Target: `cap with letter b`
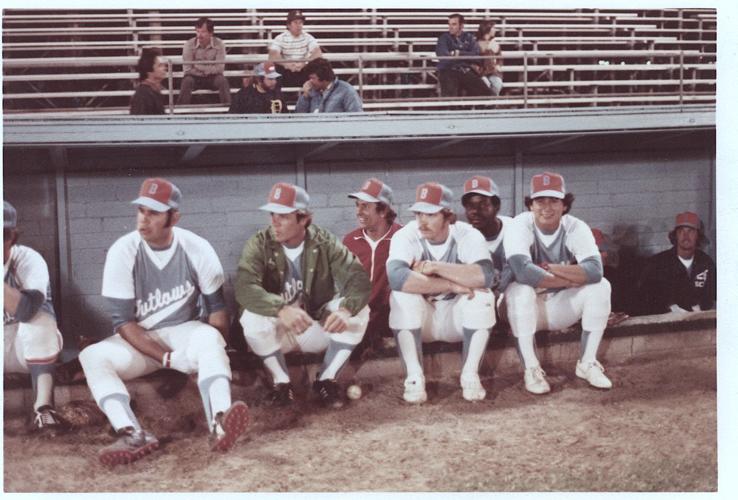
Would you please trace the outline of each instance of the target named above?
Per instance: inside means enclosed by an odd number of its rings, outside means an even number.
[[[286,214],[307,209],[309,202],[309,195],[303,188],[295,185],[283,182],[279,182],[274,185],[271,190],[268,199],[268,203],[258,208],[264,211],[280,214]]]
[[[495,182],[489,177],[477,175],[469,179],[464,184],[464,194],[462,197],[468,194],[478,194],[489,197],[495,196],[499,196],[499,189]]]
[[[364,183],[359,191],[349,194],[348,197],[359,199],[366,202],[375,203],[381,202],[388,205],[392,205],[393,192],[391,188],[380,180],[375,178],[370,178]]]
[[[171,209],[178,210],[182,195],[178,187],[166,179],[160,178],[148,178],[142,184],[139,193],[139,197],[131,202],[133,204],[144,206],[158,212],[165,212]]]
[[[416,190],[416,202],[410,207],[410,211],[430,214],[434,214],[444,209],[451,209],[453,193],[449,188],[441,184],[434,182],[427,182],[418,186]]]
[[[534,175],[531,180],[530,191],[530,198],[533,199],[540,197],[549,197],[561,199],[565,199],[565,183],[563,178],[560,174],[549,172],[543,172],[545,173]]]

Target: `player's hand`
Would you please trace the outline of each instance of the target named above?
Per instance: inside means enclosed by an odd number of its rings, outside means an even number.
[[[474,289],[459,284],[454,282],[450,282],[451,286],[451,293],[462,295],[467,295],[468,299],[472,299],[475,294]]]
[[[298,307],[289,305],[282,308],[278,313],[278,317],[280,321],[289,332],[297,335],[301,334],[313,324],[312,318],[302,309]]]
[[[623,312],[611,312],[608,318],[607,325],[609,327],[614,326],[624,321],[629,318],[629,315]]]
[[[435,269],[434,265],[432,261],[423,260],[421,261],[417,261],[413,264],[412,269],[413,271],[417,272],[426,276],[430,276],[435,274]]]
[[[180,349],[169,352],[169,366],[170,368],[187,374],[196,371],[196,367],[188,359],[184,350]]]
[[[329,333],[341,333],[345,331],[348,325],[351,315],[349,311],[343,308],[341,308],[336,311],[332,312],[326,319],[324,323],[324,330]]]
[[[309,93],[313,88],[311,83],[309,79],[303,84],[302,89],[302,93],[305,98],[309,98]]]

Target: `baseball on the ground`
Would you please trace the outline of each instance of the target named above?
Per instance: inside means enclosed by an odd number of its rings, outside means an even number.
[[[358,400],[362,395],[362,391],[360,386],[356,384],[355,384],[348,386],[346,393],[347,393],[347,397],[352,400]]]

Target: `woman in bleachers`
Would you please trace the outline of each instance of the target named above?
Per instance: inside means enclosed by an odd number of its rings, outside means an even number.
[[[501,69],[502,65],[501,48],[499,44],[495,39],[495,23],[492,21],[481,21],[478,28],[476,35],[477,42],[480,48],[480,55],[488,57],[483,60],[479,71],[483,81],[487,84],[494,96],[498,96],[503,86],[503,82]]]

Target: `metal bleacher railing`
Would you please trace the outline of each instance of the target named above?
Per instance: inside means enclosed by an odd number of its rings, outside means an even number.
[[[714,102],[716,84],[714,10],[661,10],[658,15],[629,11],[556,12],[536,11],[469,11],[464,15],[497,20],[498,42],[503,48],[505,90],[499,98],[458,99],[438,98],[435,64],[439,58],[433,52],[437,34],[445,30],[445,14],[437,11],[395,12],[370,11],[309,13],[309,31],[320,35],[319,41],[337,74],[357,87],[368,109],[421,109],[454,105],[479,106],[614,105],[632,103]],[[131,10],[108,14],[61,14],[54,16],[8,12],[3,17],[4,114],[31,112],[125,112],[134,88],[136,55],[142,46],[160,47],[169,66],[169,112],[222,112],[226,108],[217,106],[174,107],[174,99],[182,73],[181,45],[192,32],[191,20],[198,15],[210,15],[218,24],[215,34],[223,38],[229,51],[225,75],[233,82],[248,74],[244,68],[263,61],[271,36],[284,29],[284,11],[174,12],[135,12]]]

